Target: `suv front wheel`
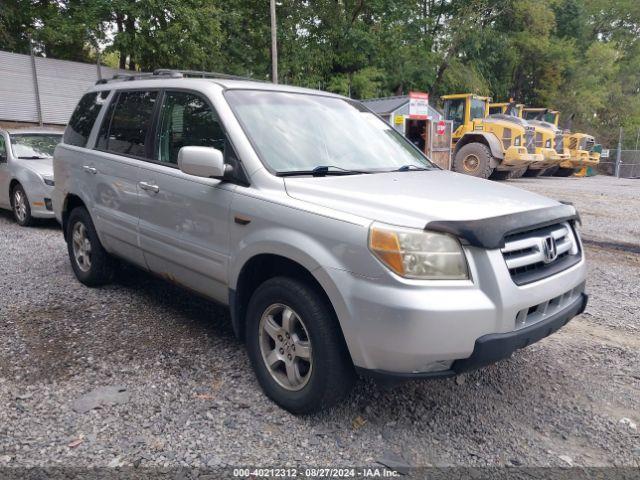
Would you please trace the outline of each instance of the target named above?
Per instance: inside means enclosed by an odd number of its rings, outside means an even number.
[[[67,224],[66,237],[69,256],[74,273],[80,282],[91,287],[107,284],[112,280],[114,272],[114,260],[106,251],[101,244],[89,213],[84,207],[77,207],[71,211]]]
[[[285,409],[296,414],[312,413],[333,405],[351,389],[355,378],[355,374],[335,315],[325,299],[315,290],[303,282],[285,277],[278,277],[267,280],[255,291],[249,303],[247,315],[247,344],[249,356],[261,387],[272,400]]]

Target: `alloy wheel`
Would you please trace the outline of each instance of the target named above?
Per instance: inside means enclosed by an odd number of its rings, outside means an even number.
[[[282,387],[291,391],[301,390],[308,382],[311,376],[313,363],[310,338],[306,327],[301,317],[289,306],[280,303],[269,306],[262,314],[259,325],[259,341],[262,358],[267,369],[274,380]]]
[[[89,271],[91,267],[91,244],[87,234],[87,230],[85,226],[82,222],[78,222],[73,226],[72,239],[72,245],[74,257],[77,265],[83,272]]]
[[[25,221],[27,217],[27,201],[25,196],[21,189],[17,188],[14,192],[14,211],[17,218],[21,223]]]

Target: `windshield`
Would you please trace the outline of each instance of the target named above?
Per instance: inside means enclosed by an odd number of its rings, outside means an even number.
[[[31,159],[52,158],[56,145],[62,140],[62,134],[12,134],[10,136],[13,155],[18,158],[27,159]]]
[[[356,102],[350,102],[344,99],[306,94],[244,90],[234,90],[226,92],[226,97],[261,159],[269,168],[277,173],[296,172],[308,172],[321,167],[331,167],[343,173],[357,173],[395,170],[401,167],[435,168],[422,154],[388,124]]]

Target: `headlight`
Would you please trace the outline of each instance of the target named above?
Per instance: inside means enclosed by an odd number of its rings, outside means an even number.
[[[428,280],[448,280],[469,279],[469,274],[465,255],[458,240],[450,235],[434,232],[399,228],[377,224],[373,224],[370,229],[369,236],[369,247],[373,254],[386,266],[397,274],[405,278]]]
[[[551,139],[547,139],[546,144],[545,142],[545,147],[547,148],[551,148]]]
[[[46,185],[50,186],[54,186],[55,184],[54,180],[45,178],[43,180]]]
[[[520,146],[521,144],[521,137],[519,136],[517,136],[514,141],[514,146]]]

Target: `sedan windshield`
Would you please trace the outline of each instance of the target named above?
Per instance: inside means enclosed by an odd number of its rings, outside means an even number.
[[[62,135],[54,134],[10,134],[12,150],[15,157],[22,159],[43,159],[52,157],[55,147],[62,140]]]
[[[228,101],[261,159],[269,169],[279,174],[295,173],[306,174],[355,174],[399,170],[406,171],[435,168],[425,156],[389,125],[359,103],[333,97],[307,94],[244,90],[233,90],[226,93]]]

